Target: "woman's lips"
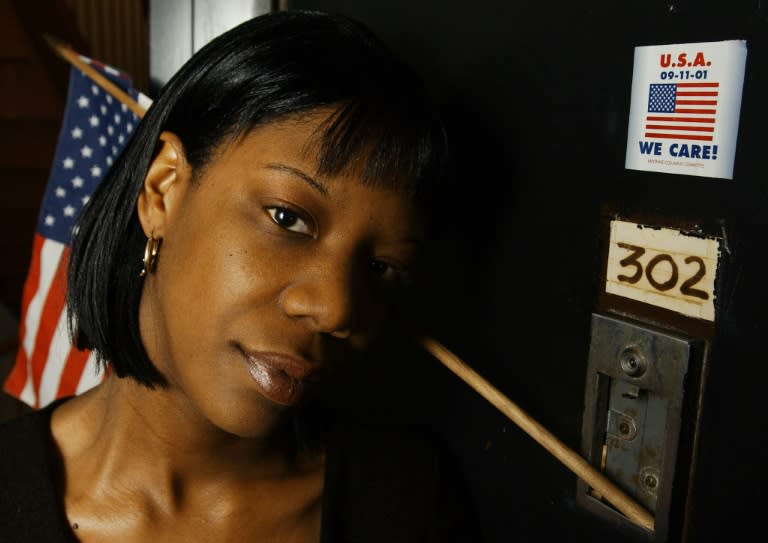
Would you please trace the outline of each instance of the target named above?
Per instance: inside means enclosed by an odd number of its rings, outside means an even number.
[[[261,390],[261,392],[265,397],[278,404],[289,406],[297,404],[303,397],[307,381],[313,373],[312,365],[304,359],[282,354],[269,352],[249,352],[243,351],[248,371]]]

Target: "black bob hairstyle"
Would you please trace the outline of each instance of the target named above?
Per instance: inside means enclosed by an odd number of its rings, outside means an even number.
[[[164,87],[140,123],[129,144],[98,187],[78,218],[69,262],[67,291],[70,328],[78,348],[94,350],[101,365],[108,363],[119,377],[129,376],[151,388],[166,381],[149,359],[140,337],[138,319],[143,280],[139,275],[146,239],[138,219],[136,204],[146,173],[157,152],[160,133],[165,130],[175,133],[182,141],[188,162],[195,173],[205,166],[219,146],[249,133],[254,127],[323,107],[335,111],[319,132],[319,175],[334,175],[352,167],[360,168],[363,183],[411,191],[418,202],[434,193],[434,182],[444,174],[446,149],[444,130],[420,80],[363,25],[340,15],[315,12],[276,12],[253,18],[214,39],[191,58]]]

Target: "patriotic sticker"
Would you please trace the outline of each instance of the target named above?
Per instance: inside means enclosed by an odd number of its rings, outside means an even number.
[[[732,180],[747,49],[746,42],[742,40],[635,47],[635,54],[625,167],[629,169],[728,179]]]

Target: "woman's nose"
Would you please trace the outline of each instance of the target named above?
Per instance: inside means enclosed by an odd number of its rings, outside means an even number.
[[[338,338],[344,339],[350,336],[355,325],[356,309],[360,302],[358,285],[359,281],[355,274],[354,265],[333,265],[310,271],[295,279],[282,290],[280,301],[283,310],[290,318],[306,321],[313,331],[331,335]]]

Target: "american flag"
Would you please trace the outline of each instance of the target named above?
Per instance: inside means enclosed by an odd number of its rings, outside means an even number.
[[[22,295],[20,331],[20,344],[14,366],[4,384],[4,391],[33,407],[43,407],[58,398],[80,393],[98,384],[102,377],[97,371],[94,354],[73,347],[68,331],[65,304],[66,266],[70,250],[70,237],[75,219],[95,188],[123,149],[139,121],[138,116],[99,86],[79,69],[73,67],[71,71],[66,107],[33,241],[32,256]],[[133,88],[129,77],[120,71],[81,55],[81,59],[137,100],[147,99]]]
[[[719,82],[692,82],[688,83],[673,83],[649,84],[648,114],[646,118],[645,138],[659,138],[701,141],[712,141],[715,128],[715,117],[718,98]]]

